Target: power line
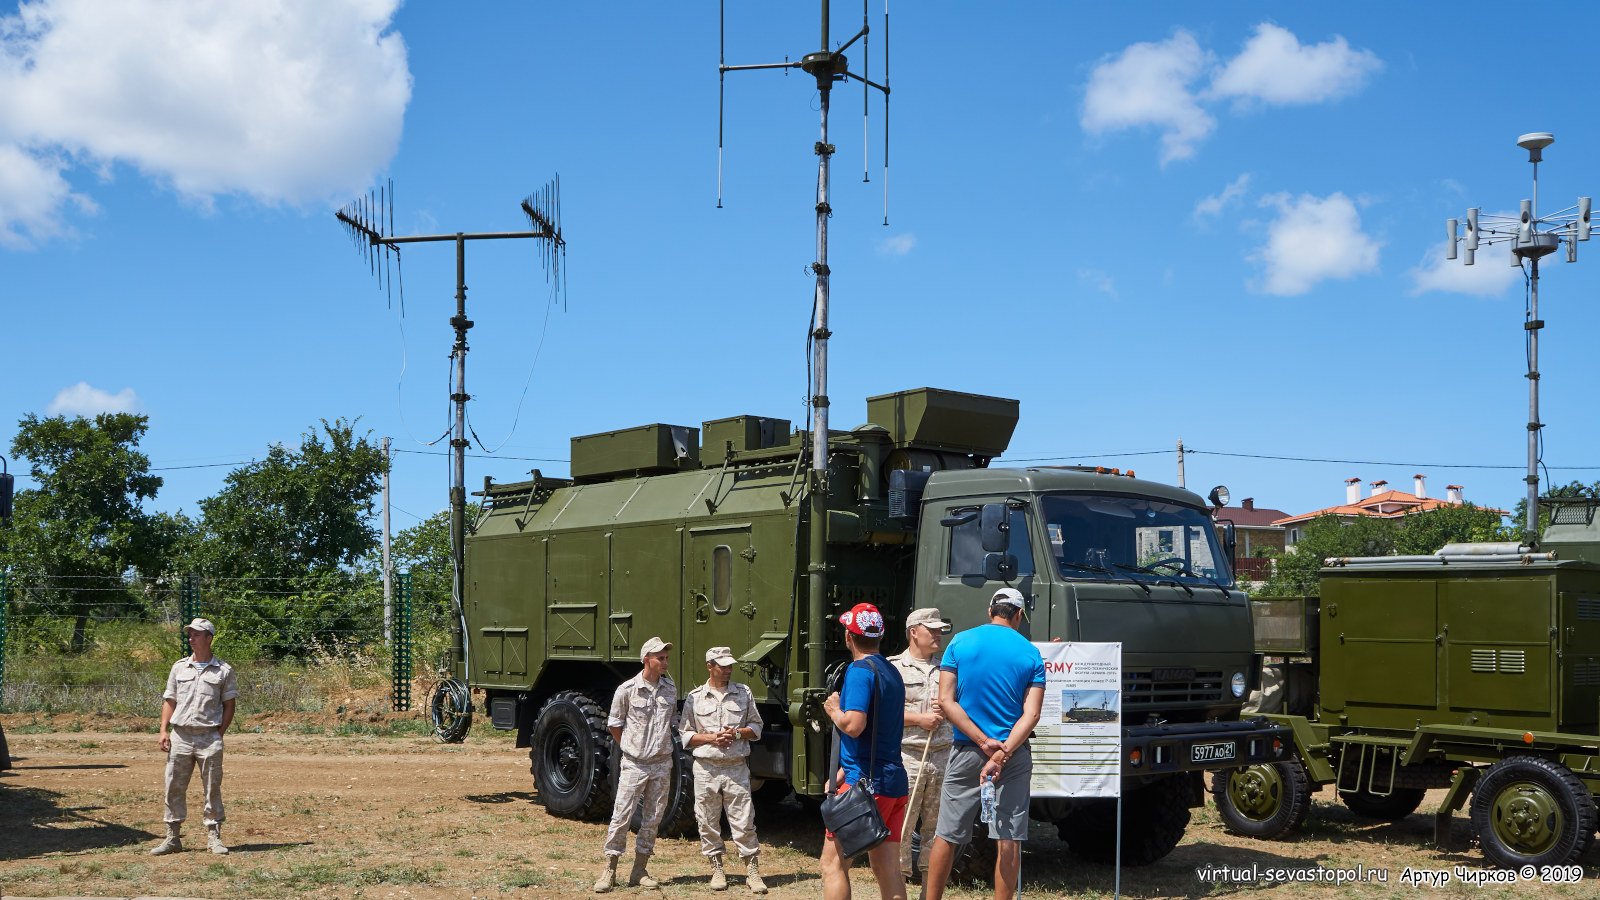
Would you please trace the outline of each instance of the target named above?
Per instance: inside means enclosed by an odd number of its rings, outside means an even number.
[[[1431,462],[1406,462],[1319,458],[1198,450],[1185,445],[1185,453],[1228,457],[1298,462],[1421,468],[1496,470],[1521,470],[1526,467],[1520,465],[1454,464]],[[1557,470],[1592,471],[1600,470],[1600,465],[1594,466],[1550,466],[1546,468]]]

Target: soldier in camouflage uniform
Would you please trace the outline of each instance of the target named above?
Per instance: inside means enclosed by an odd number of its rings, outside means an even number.
[[[764,894],[767,890],[758,870],[759,851],[747,759],[752,741],[760,740],[762,724],[751,690],[745,685],[729,681],[735,660],[729,647],[714,647],[706,652],[707,682],[690,693],[683,707],[680,729],[683,746],[692,752],[696,816],[701,838],[701,851],[710,861],[713,872],[709,887],[716,892],[728,888],[723,863],[725,845],[721,833],[721,816],[726,811],[735,847],[746,864],[747,885],[753,893]]]
[[[165,772],[165,840],[149,851],[151,855],[165,855],[182,851],[181,828],[188,811],[186,794],[194,769],[200,770],[204,799],[203,820],[207,830],[208,849],[215,855],[229,854],[220,834],[225,815],[222,794],[224,736],[234,717],[238,688],[233,667],[210,652],[216,627],[208,620],[196,618],[183,628],[190,641],[192,654],[172,665],[164,692],[158,746],[168,756]]]
[[[642,803],[643,812],[635,843],[635,860],[627,882],[631,886],[655,887],[658,883],[645,871],[666,805],[673,755],[673,727],[677,705],[676,687],[668,673],[671,644],[652,636],[641,648],[642,671],[616,689],[607,725],[621,755],[617,794],[604,848],[606,865],[593,888],[596,893],[607,893],[615,887],[618,861],[625,850],[630,821]]]
[[[943,781],[953,740],[952,726],[943,718],[938,697],[941,640],[952,628],[935,607],[914,610],[907,619],[908,650],[887,659],[899,671],[905,686],[904,727],[902,743],[902,759],[911,788],[913,806],[907,808],[900,848],[900,867],[907,882],[913,879],[911,834],[918,835],[920,871],[926,871],[934,831],[937,825]]]

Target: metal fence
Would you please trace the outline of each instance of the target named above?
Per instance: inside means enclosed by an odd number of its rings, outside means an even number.
[[[181,626],[198,617],[212,620],[217,626],[216,654],[234,664],[241,677],[241,701],[248,709],[314,712],[362,703],[371,705],[376,690],[392,710],[410,710],[415,643],[411,577],[402,571],[394,579],[392,643],[385,641],[382,580],[369,573],[339,572],[313,578],[216,578],[193,575],[151,581],[134,578],[57,576],[0,571],[0,710],[148,713],[158,702],[172,661],[191,652]]]

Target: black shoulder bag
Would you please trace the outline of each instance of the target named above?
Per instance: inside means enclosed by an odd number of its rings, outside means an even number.
[[[839,769],[840,739],[836,728],[833,738],[826,797],[821,806],[821,813],[825,826],[832,834],[841,855],[847,859],[852,860],[885,842],[891,834],[880,814],[874,795],[869,789],[869,780],[875,764],[876,724],[879,702],[876,679],[883,677],[875,665],[868,662],[874,673],[875,681],[868,729],[864,732],[869,735],[869,766],[863,771],[861,780],[842,793],[835,793],[835,774]]]

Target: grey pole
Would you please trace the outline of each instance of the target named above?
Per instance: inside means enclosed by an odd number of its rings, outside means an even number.
[[[465,420],[466,401],[471,397],[466,391],[465,378],[468,330],[474,325],[466,316],[465,253],[465,236],[459,232],[455,235],[457,271],[456,315],[450,320],[457,336],[454,346],[454,388],[451,395],[454,411],[452,450],[452,477],[450,490],[452,567],[452,597],[456,618],[453,628],[455,632],[455,651],[462,662],[465,683],[471,684],[468,656],[466,650],[467,631],[464,615],[464,585],[465,451],[467,447]]]
[[[1539,484],[1538,467],[1540,429],[1539,404],[1538,336],[1543,324],[1538,317],[1539,260],[1536,256],[1531,261],[1529,321],[1524,324],[1529,333],[1528,370],[1529,390],[1529,421],[1527,427],[1528,445],[1527,482],[1527,514],[1525,526],[1525,542],[1530,546],[1537,546],[1539,535]],[[1535,177],[1535,197],[1537,192]]]
[[[1177,455],[1177,486],[1181,488],[1186,487],[1185,476],[1185,450],[1183,440],[1179,438],[1176,445]]]
[[[391,553],[390,470],[392,463],[391,438],[385,435],[381,444],[385,462],[382,486],[382,581],[384,608],[384,638],[387,645],[393,647],[393,588],[391,574]]]
[[[833,149],[828,142],[828,125],[831,75],[823,75],[818,78],[821,110],[821,139],[816,148],[819,159],[816,212],[817,260],[814,267],[816,278],[815,298],[817,307],[813,333],[815,380],[813,399],[815,430],[813,445],[813,469],[821,479],[827,468],[829,427],[828,370],[828,340],[832,333],[828,330],[830,270],[828,264],[828,236],[827,225],[829,213],[830,159]]]

